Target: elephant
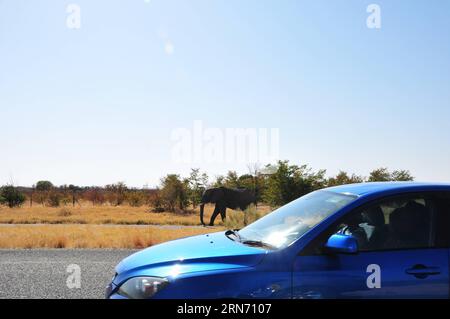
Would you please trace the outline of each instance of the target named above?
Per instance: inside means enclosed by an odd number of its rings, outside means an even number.
[[[224,187],[218,187],[216,188],[212,188],[205,190],[202,196],[200,206],[200,220],[203,226],[206,226],[203,220],[204,210],[204,205],[207,203],[215,203],[215,208],[210,220],[209,226],[214,226],[214,221],[219,213],[220,213],[223,222],[226,218],[226,208],[235,209],[239,209],[243,211],[252,203],[256,204],[256,198],[252,191],[244,188],[232,189]]]

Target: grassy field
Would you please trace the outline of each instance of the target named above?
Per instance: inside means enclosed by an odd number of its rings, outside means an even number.
[[[111,248],[143,248],[167,241],[183,237],[214,232],[224,230],[220,227],[209,228],[191,227],[185,227],[176,229],[164,228],[160,228],[149,226],[115,226],[93,225],[14,225],[6,226],[0,226],[0,248]]]
[[[167,212],[157,213],[150,212],[149,207],[111,206],[107,205],[101,206],[94,206],[87,204],[82,204],[81,206],[71,207],[69,206],[56,208],[40,206],[36,205],[32,207],[10,208],[4,206],[0,206],[0,224],[104,224],[127,225],[182,225],[189,226],[200,225],[199,212],[198,208],[191,213],[187,214],[176,214]],[[244,216],[242,212],[235,212],[231,210],[227,210],[227,215],[232,223],[239,223],[239,218],[244,223]],[[250,214],[253,220],[269,211],[268,207],[261,206],[256,213]],[[205,205],[205,222],[208,223],[214,206],[210,205]],[[219,216],[216,220],[216,225],[223,225]]]
[[[17,208],[12,209],[5,207],[0,207],[0,224],[99,224],[138,225],[155,225],[159,224],[168,225],[197,225],[200,223],[198,214],[188,214],[184,215],[169,213],[151,213],[148,207],[112,206],[94,206],[84,205],[82,206],[57,208],[37,206]]]
[[[258,205],[258,209],[250,208],[245,213],[238,211],[227,210],[227,219],[224,224],[219,216],[216,220],[216,226],[212,228],[197,227],[200,225],[198,208],[189,214],[176,214],[167,212],[159,213],[150,212],[149,207],[111,206],[94,206],[86,204],[80,206],[52,208],[36,205],[32,207],[8,208],[0,205],[0,248],[142,248],[177,238],[234,228],[240,228],[268,213],[270,208]],[[205,208],[205,222],[208,223],[214,206],[208,204]]]

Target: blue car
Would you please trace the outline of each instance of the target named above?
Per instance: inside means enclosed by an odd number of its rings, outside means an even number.
[[[429,298],[449,298],[450,185],[407,182],[382,182],[345,185],[328,188],[310,193],[293,201],[240,230],[231,230],[176,240],[145,249],[126,258],[117,265],[115,275],[106,292],[108,298],[200,299],[209,298]]]

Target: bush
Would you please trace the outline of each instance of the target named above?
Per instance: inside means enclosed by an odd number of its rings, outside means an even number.
[[[104,192],[101,188],[97,187],[92,187],[84,192],[83,197],[86,200],[91,201],[93,205],[102,205],[105,203],[106,199],[104,193]]]
[[[118,183],[105,186],[106,193],[106,197],[109,203],[114,206],[119,206],[123,204],[123,203],[126,199],[126,193],[128,189],[125,183],[121,182],[118,182]]]
[[[261,212],[258,212],[255,206],[251,204],[244,212],[240,211],[235,211],[232,213],[227,209],[227,216],[224,224],[227,229],[240,229],[264,216],[265,214]],[[220,220],[220,214],[217,218]]]
[[[349,175],[347,172],[343,171],[339,171],[339,172],[336,176],[328,178],[327,185],[328,187],[333,186],[348,184],[356,183],[360,183],[364,182],[364,178],[361,176],[354,174]]]
[[[18,190],[18,189],[11,185],[3,186],[0,190],[0,204],[5,204],[9,207],[11,208],[20,206],[24,203],[26,199],[25,195]]]
[[[369,182],[388,181],[410,181],[414,180],[414,178],[410,173],[408,170],[395,170],[391,173],[387,168],[383,167],[384,168],[379,168],[372,171],[368,179]]]
[[[300,166],[294,165],[290,165],[288,161],[279,161],[273,174],[270,175],[267,179],[266,187],[264,191],[263,198],[266,203],[273,207],[280,206],[308,193],[324,187],[326,183],[325,176],[325,170],[313,171],[305,165]]]
[[[35,187],[36,191],[49,192],[54,188],[53,184],[49,181],[38,181]]]
[[[133,191],[130,191],[126,193],[126,200],[130,206],[134,207],[138,207],[142,206],[145,202],[146,201],[146,197],[144,193],[142,191],[138,191],[137,190]]]
[[[157,213],[164,212],[163,202],[161,196],[160,191],[158,188],[157,190],[149,195],[149,201],[148,199],[149,204],[151,207],[151,212],[155,212]]]
[[[61,203],[62,197],[62,196],[60,193],[56,192],[51,192],[49,195],[47,200],[47,204],[51,207],[59,207]]]
[[[66,208],[62,208],[58,213],[58,216],[64,217],[68,217],[72,215],[72,211],[71,210]]]
[[[178,175],[170,174],[161,180],[162,187],[161,188],[161,197],[163,206],[166,210],[171,212],[180,211],[184,210],[187,207],[188,203],[187,181],[182,181]]]

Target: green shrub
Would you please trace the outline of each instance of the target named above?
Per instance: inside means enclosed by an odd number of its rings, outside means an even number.
[[[173,174],[169,174],[161,180],[161,188],[159,192],[161,197],[162,204],[165,209],[170,212],[183,211],[187,206],[189,202],[187,188],[188,190],[188,183],[186,180],[182,181],[179,175]]]
[[[7,206],[11,208],[20,206],[25,202],[26,198],[26,196],[22,193],[15,187],[11,185],[7,185],[0,188],[0,204],[6,204]]]
[[[150,208],[151,206],[150,212],[153,212],[160,213],[165,211],[163,205],[163,201],[159,189],[157,189],[157,190],[149,195],[148,204],[149,202]]]
[[[51,192],[49,195],[47,200],[47,204],[51,207],[59,207],[61,203],[62,197],[62,196],[60,193],[56,192]]]
[[[146,194],[141,191],[130,191],[125,194],[126,200],[130,206],[135,207],[139,207],[143,205],[146,201]]]

